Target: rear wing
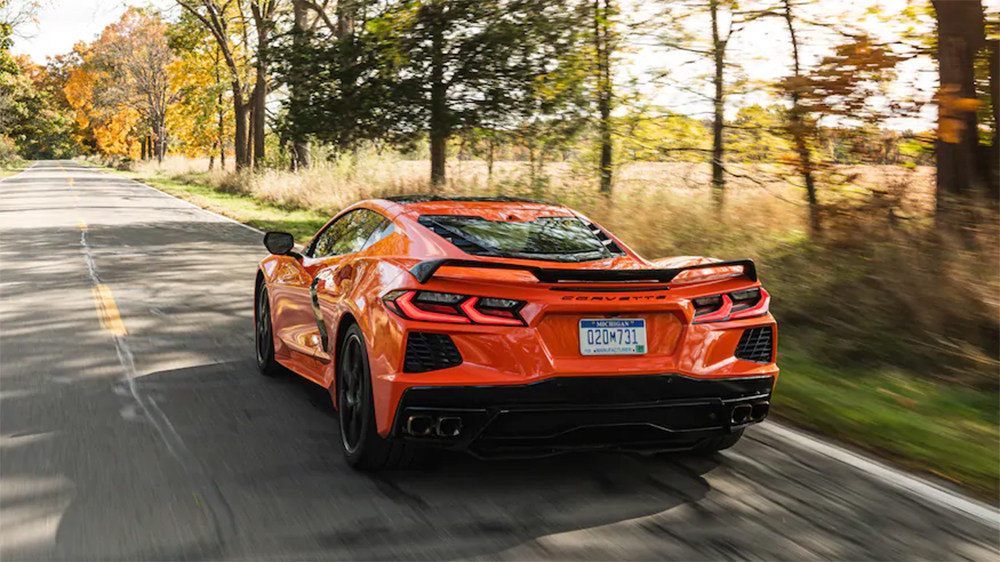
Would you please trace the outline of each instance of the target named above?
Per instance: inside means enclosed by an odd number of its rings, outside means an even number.
[[[408,271],[422,284],[430,280],[441,267],[452,266],[485,269],[498,269],[528,271],[542,283],[581,282],[610,283],[625,282],[669,283],[682,272],[691,270],[712,268],[741,266],[745,276],[754,282],[758,279],[754,262],[750,259],[744,259],[708,263],[668,269],[639,269],[605,270],[548,268],[502,262],[480,260],[446,259],[425,260],[415,265]]]

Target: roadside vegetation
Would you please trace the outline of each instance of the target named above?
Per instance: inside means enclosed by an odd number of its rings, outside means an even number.
[[[784,370],[775,399],[775,415],[958,482],[996,500],[1000,485],[1000,160],[1000,13],[977,0],[845,3],[834,0],[680,0],[628,3],[618,0],[226,0],[175,0],[178,10],[163,12],[132,7],[94,39],[42,64],[8,52],[14,27],[0,24],[0,145],[27,159],[79,155],[250,225],[292,232],[301,243],[333,214],[358,199],[404,193],[516,195],[567,203],[614,231],[649,259],[678,254],[754,258],[773,297]]]

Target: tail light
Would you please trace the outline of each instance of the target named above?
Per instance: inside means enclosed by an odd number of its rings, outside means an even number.
[[[443,323],[509,326],[525,326],[526,324],[518,313],[525,303],[521,301],[514,300],[425,291],[402,290],[389,293],[382,299],[387,307],[401,317],[414,320]]]
[[[767,314],[769,310],[770,296],[763,288],[756,288],[731,293],[698,298],[693,300],[695,311],[694,323],[715,322],[760,316]]]

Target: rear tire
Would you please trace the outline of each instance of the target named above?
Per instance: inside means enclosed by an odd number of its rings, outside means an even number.
[[[699,443],[692,451],[692,453],[701,456],[708,456],[731,447],[735,445],[740,440],[744,432],[743,428],[729,434],[705,439]]]
[[[422,457],[420,448],[411,444],[387,441],[378,434],[374,408],[372,386],[367,351],[360,328],[355,323],[347,329],[337,354],[337,406],[340,425],[341,444],[347,464],[358,471],[375,471],[389,469],[407,469],[419,463]]]
[[[273,377],[282,373],[284,369],[275,361],[275,352],[273,336],[273,326],[271,321],[270,306],[266,285],[262,280],[258,283],[255,307],[255,342],[257,365],[261,374],[268,377]]]

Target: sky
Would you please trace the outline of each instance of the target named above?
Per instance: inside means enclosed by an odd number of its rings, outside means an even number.
[[[47,57],[64,54],[72,50],[73,45],[80,41],[90,41],[97,37],[105,27],[119,18],[130,4],[143,6],[150,5],[161,8],[172,9],[176,4],[171,0],[159,0],[134,2],[128,2],[121,0],[42,0],[42,7],[37,16],[37,25],[28,25],[22,30],[23,37],[16,37],[12,49],[14,54],[26,54],[38,63],[44,63]],[[14,4],[25,0],[9,0]]]
[[[129,5],[151,6],[174,14],[178,8],[173,0],[42,0],[43,7],[38,14],[36,25],[23,28],[12,49],[15,54],[26,54],[39,63],[44,63],[47,57],[67,53],[78,41],[90,41],[97,37],[105,26],[117,20]],[[683,91],[685,86],[698,85],[708,70],[707,61],[693,61],[690,56],[643,45],[634,45],[627,50],[619,79],[621,83],[634,78],[640,90],[655,104],[697,117],[709,114],[711,105],[700,97]],[[790,58],[785,29],[779,20],[752,25],[734,37],[728,54],[740,64],[751,81],[772,81],[790,72]],[[892,86],[894,91],[911,95],[923,101],[928,101],[936,85],[936,70],[932,60],[925,58],[909,61],[902,66],[899,78]],[[816,18],[834,12],[847,15],[853,21],[863,19],[868,6],[879,4],[889,13],[903,9],[909,0],[822,0],[811,7]],[[730,97],[726,118],[733,118],[741,105],[756,103],[772,103],[777,100],[767,88],[758,88],[744,95]],[[919,118],[901,118],[890,121],[888,125],[896,129],[924,130],[932,127],[936,116],[934,104],[927,104]],[[804,42],[810,45],[803,54],[804,61],[817,60],[827,51],[833,39],[814,35]],[[623,12],[631,12],[636,19],[643,19],[653,3],[646,0],[620,0]],[[876,21],[867,22],[867,29],[877,35],[891,34],[892,25]],[[1000,0],[984,0],[987,10],[996,10]],[[666,78],[661,77],[665,68],[670,71]],[[693,21],[694,26],[708,23]],[[26,0],[9,0],[14,4]]]

